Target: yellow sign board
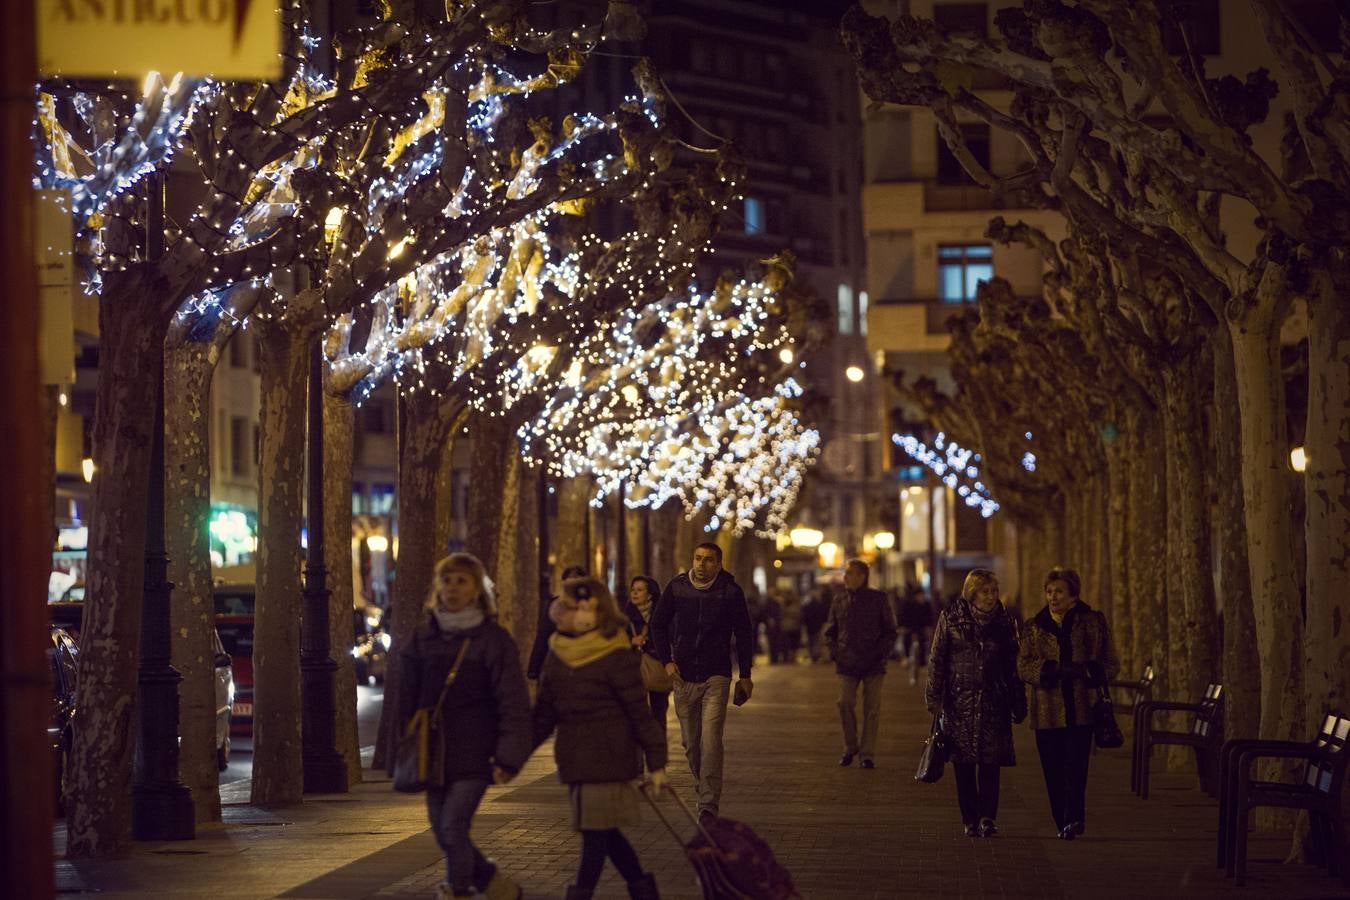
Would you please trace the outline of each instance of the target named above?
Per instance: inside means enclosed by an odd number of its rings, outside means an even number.
[[[281,18],[276,0],[36,0],[39,70],[45,76],[126,78],[138,81],[149,71],[159,71],[167,77],[178,71],[190,76],[210,76],[224,80],[267,80],[281,77]]]

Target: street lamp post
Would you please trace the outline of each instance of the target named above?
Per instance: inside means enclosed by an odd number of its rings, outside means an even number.
[[[339,793],[348,790],[346,763],[336,747],[336,712],[334,678],[337,665],[332,659],[329,632],[329,591],[326,586],[326,567],[324,563],[323,421],[322,416],[322,350],[317,340],[312,347],[308,393],[307,490],[307,553],[303,597],[301,656],[302,696],[302,755],[305,793]]]
[[[171,664],[170,598],[174,586],[167,578],[168,559],[165,546],[164,403],[162,353],[150,362],[158,371],[147,500],[147,517],[137,702],[137,742],[132,793],[132,832],[137,840],[186,840],[195,838],[195,813],[190,790],[178,780],[179,699],[178,686],[183,677]],[[146,258],[158,259],[163,253],[163,175],[149,176],[146,227]]]

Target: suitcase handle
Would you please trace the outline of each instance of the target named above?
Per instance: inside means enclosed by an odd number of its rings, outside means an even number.
[[[660,792],[656,792],[651,781],[643,781],[641,785],[641,792],[666,829],[680,846],[685,846],[685,842],[672,823],[663,811],[657,801]],[[684,815],[703,837],[712,848],[719,849],[716,842],[672,786],[667,783],[663,788],[663,792],[669,794]]]

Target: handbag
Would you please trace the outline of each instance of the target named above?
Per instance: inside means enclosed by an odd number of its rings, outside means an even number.
[[[929,784],[939,781],[942,776],[944,768],[950,754],[950,749],[947,737],[941,731],[939,715],[934,715],[930,735],[925,744],[914,779]]]
[[[431,740],[433,732],[440,728],[441,706],[449,689],[455,680],[470,643],[470,639],[464,638],[435,705],[418,709],[410,719],[396,749],[393,774],[393,786],[396,791],[407,793],[416,793],[424,791],[440,777],[438,762],[433,756]]]
[[[641,675],[644,686],[648,692],[663,693],[673,690],[673,683],[670,676],[657,658],[649,654],[639,650]]]
[[[1124,742],[1123,734],[1116,720],[1111,699],[1105,686],[1098,686],[1098,699],[1092,708],[1091,713],[1094,741],[1097,747],[1105,749],[1120,748]]]

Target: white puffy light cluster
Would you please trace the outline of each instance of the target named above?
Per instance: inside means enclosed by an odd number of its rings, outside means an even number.
[[[978,464],[981,460],[980,455],[954,442],[949,442],[944,433],[939,432],[934,439],[934,447],[929,447],[913,435],[893,435],[892,440],[912,458],[929,468],[969,506],[979,509],[983,517],[988,518],[998,511],[1000,506],[992,497],[987,487],[980,479]]]

